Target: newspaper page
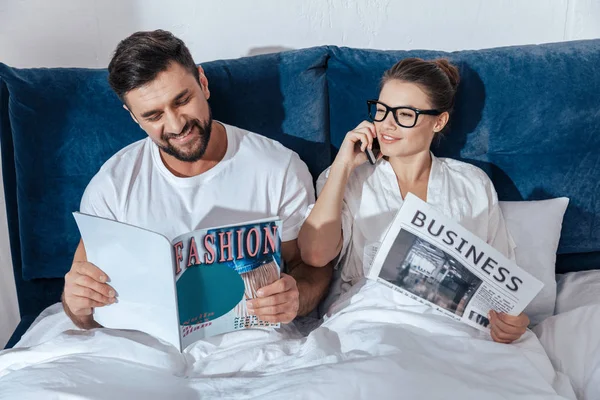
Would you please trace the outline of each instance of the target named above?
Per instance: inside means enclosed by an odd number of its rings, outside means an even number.
[[[384,238],[369,269],[368,277],[425,304],[452,318],[484,331],[489,331],[488,311],[493,310],[513,315],[519,315],[542,288],[543,284],[492,247],[456,222],[445,216],[417,197],[409,193]]]

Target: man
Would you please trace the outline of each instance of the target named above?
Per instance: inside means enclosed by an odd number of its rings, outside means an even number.
[[[289,274],[281,273],[281,279],[259,290],[259,298],[248,303],[249,311],[265,321],[287,323],[315,308],[327,289],[331,278],[331,269],[310,267],[301,261],[296,239],[308,206],[314,202],[312,179],[306,166],[295,153],[268,138],[212,120],[209,103],[210,91],[202,68],[196,66],[185,44],[168,32],[159,30],[151,32],[138,32],[120,42],[109,65],[109,82],[134,120],[149,137],[125,147],[105,163],[86,189],[81,202],[81,212],[120,221],[161,233],[170,239],[199,228],[238,223],[278,215],[282,220],[282,255]],[[64,309],[76,325],[82,328],[99,327],[93,319],[93,309],[115,303],[115,292],[107,283],[108,277],[97,267],[87,261],[84,244],[80,241],[70,272],[66,274],[63,298]]]

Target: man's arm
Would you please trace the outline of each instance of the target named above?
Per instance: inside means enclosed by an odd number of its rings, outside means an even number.
[[[285,175],[277,214],[282,220],[282,234],[281,255],[287,266],[288,274],[282,273],[279,280],[257,291],[258,297],[246,303],[249,311],[264,321],[286,323],[290,322],[298,315],[306,315],[316,307],[327,291],[332,277],[332,269],[330,265],[320,265],[320,269],[308,265],[303,262],[297,242],[298,227],[304,223],[304,219],[310,205],[314,203],[314,195],[313,180],[306,165],[296,153],[292,153],[289,163],[285,169]]]
[[[318,268],[308,265],[302,261],[296,239],[282,243],[282,256],[286,263],[288,270],[288,274],[292,276],[296,281],[299,294],[299,307],[297,315],[304,316],[308,314],[314,309],[324,297],[329,287],[332,276],[333,269],[331,263],[323,267]]]
[[[275,323],[289,323],[298,315],[305,315],[311,312],[318,304],[328,289],[332,274],[331,266],[317,268],[309,266],[302,262],[296,240],[292,240],[282,243],[282,256],[288,267],[289,275],[282,273],[279,280],[257,291],[258,298],[251,300],[246,303],[249,311],[263,321]]]
[[[65,301],[65,295],[64,290],[61,296],[62,305],[66,314],[73,322],[78,328],[82,329],[86,329],[101,328],[102,326],[93,319],[93,315],[90,315],[79,317],[72,313]]]

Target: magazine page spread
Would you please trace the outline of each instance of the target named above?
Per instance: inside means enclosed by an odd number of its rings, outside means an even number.
[[[197,340],[226,332],[247,328],[278,327],[279,325],[262,321],[247,312],[245,300],[255,298],[257,290],[278,280],[280,276],[281,257],[280,220],[272,219],[245,223],[233,226],[200,230],[183,235],[173,240],[180,332],[183,349]]]
[[[488,313],[491,309],[518,316],[543,287],[542,283],[508,259],[502,254],[456,222],[445,216],[417,197],[409,193],[384,238],[369,270],[368,277],[423,303],[430,305],[443,314],[484,331],[489,331]]]

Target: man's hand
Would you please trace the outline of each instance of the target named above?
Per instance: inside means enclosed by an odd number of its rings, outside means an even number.
[[[530,321],[527,315],[523,313],[517,316],[513,316],[503,313],[499,313],[492,310],[489,313],[491,337],[495,342],[508,344],[520,338],[526,331]]]
[[[94,265],[85,261],[75,261],[72,266],[70,271],[65,275],[65,284],[63,296],[63,304],[67,313],[76,325],[83,328],[93,327],[93,308],[103,306],[114,303],[116,294],[113,288],[107,284],[108,278],[104,272]]]
[[[262,321],[274,323],[289,323],[296,317],[299,309],[299,292],[295,280],[292,276],[282,273],[280,279],[269,285],[259,289],[257,293],[259,297],[252,300],[248,300],[246,304],[249,313],[255,315]]]

